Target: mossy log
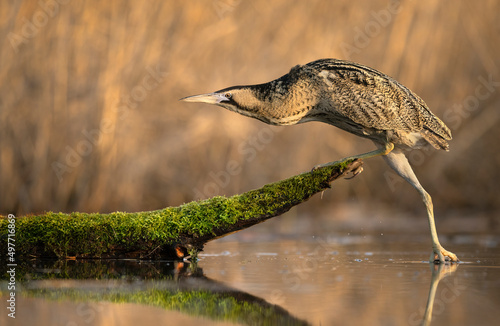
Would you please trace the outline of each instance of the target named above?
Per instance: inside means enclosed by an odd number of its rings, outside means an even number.
[[[69,214],[49,212],[39,215],[25,216],[13,219],[3,216],[0,220],[0,249],[6,251],[9,236],[15,238],[15,255],[24,257],[129,258],[151,259],[155,258],[172,259],[181,259],[189,255],[196,257],[197,252],[201,251],[206,242],[249,227],[286,212],[292,207],[305,201],[315,194],[329,188],[332,181],[360,168],[363,162],[359,160],[347,160],[323,167],[238,195],[226,198],[219,196],[204,200],[190,202],[177,207],[170,207],[158,210],[134,213],[116,212],[108,214],[74,212]],[[11,230],[15,231],[14,237]]]

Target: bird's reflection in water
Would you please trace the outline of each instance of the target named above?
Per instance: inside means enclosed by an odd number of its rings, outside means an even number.
[[[453,274],[457,269],[459,265],[455,263],[439,264],[429,263],[432,274],[428,298],[424,314],[420,324],[423,326],[430,325],[432,318],[433,311],[435,300],[436,294],[440,281],[449,276]],[[440,293],[445,297],[445,289]]]

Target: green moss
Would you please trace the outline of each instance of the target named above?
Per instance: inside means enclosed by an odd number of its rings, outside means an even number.
[[[179,291],[162,289],[161,287],[135,292],[112,291],[94,292],[75,289],[40,289],[28,290],[24,294],[30,297],[35,297],[60,301],[67,301],[100,302],[105,301],[115,303],[131,303],[149,305],[171,310],[179,311],[192,316],[206,317],[216,320],[221,320],[250,325],[306,325],[307,323],[290,315],[280,308],[266,303],[240,300],[228,293],[220,292],[211,292],[204,290]]]
[[[219,196],[204,200],[187,203],[177,207],[170,207],[159,210],[133,213],[117,212],[106,214],[76,212],[71,214],[48,212],[41,215],[16,218],[16,255],[53,256],[64,257],[69,256],[90,257],[100,257],[111,252],[123,253],[141,251],[140,257],[146,256],[165,246],[179,244],[186,247],[193,255],[209,240],[250,226],[285,212],[294,206],[306,200],[316,193],[329,187],[329,183],[343,172],[353,161],[345,161],[295,176],[285,180],[266,185],[261,188],[228,198]],[[8,220],[0,217],[0,247],[7,248]]]
[[[48,300],[61,301],[129,303],[154,306],[169,310],[175,310],[190,315],[255,325],[300,325],[306,323],[290,315],[287,311],[260,298],[227,286],[222,282],[212,280],[203,275],[203,271],[183,262],[167,263],[163,261],[149,262],[142,262],[135,260],[90,260],[86,261],[70,260],[32,260],[19,262],[16,268],[16,281],[18,292],[15,296],[42,298],[47,302]],[[0,297],[10,294],[8,283],[11,276],[6,272],[0,276]],[[73,280],[69,287],[65,280]],[[92,287],[88,284],[87,280],[92,280]],[[42,280],[50,280],[50,282],[39,282]]]

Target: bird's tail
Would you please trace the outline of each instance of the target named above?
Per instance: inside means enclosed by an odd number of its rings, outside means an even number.
[[[447,140],[451,139],[451,132],[449,138],[447,139],[436,133],[426,128],[421,132],[422,137],[431,145],[436,149],[442,149],[448,151],[449,149],[449,145]]]
[[[449,147],[448,141],[452,139],[452,135],[450,129],[446,125],[446,124],[433,114],[429,110],[426,106],[421,106],[421,110],[425,110],[428,111],[423,114],[424,118],[424,124],[423,129],[421,133],[424,139],[436,149],[443,149],[448,151]]]

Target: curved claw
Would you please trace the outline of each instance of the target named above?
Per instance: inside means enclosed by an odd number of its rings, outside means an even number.
[[[352,173],[352,176],[344,178],[348,180],[351,179],[352,179],[358,175],[363,171],[363,167],[361,165],[359,166],[358,166],[354,169],[351,171],[349,172]]]
[[[433,253],[431,253],[430,261],[436,263],[434,264],[444,263],[448,261],[454,262],[458,262],[460,261],[457,256],[453,253],[449,251],[448,251],[442,247],[436,247],[438,248],[433,248]]]

